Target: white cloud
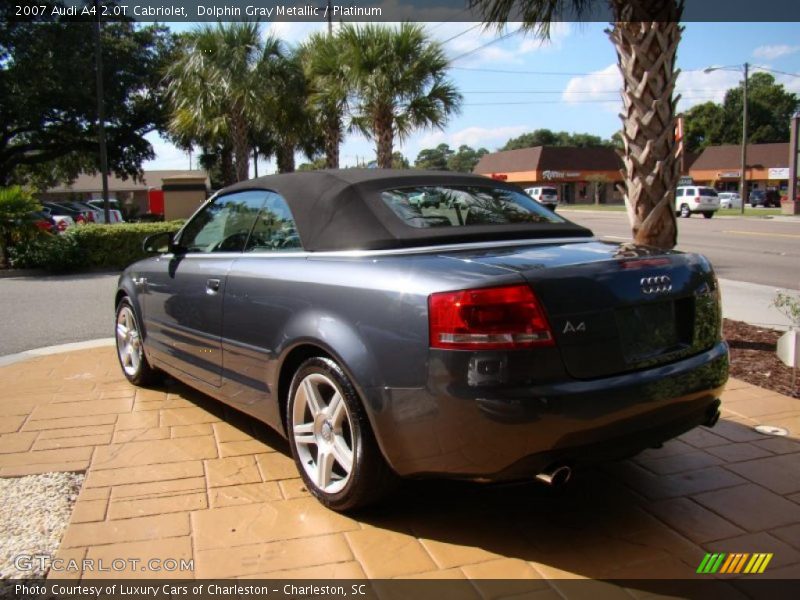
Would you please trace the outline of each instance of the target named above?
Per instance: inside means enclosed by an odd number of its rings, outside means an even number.
[[[574,77],[569,80],[562,95],[564,101],[571,104],[594,102],[601,108],[613,112],[617,112],[621,110],[620,92],[622,85],[622,79],[617,65],[613,63],[603,69],[586,75]]]
[[[151,161],[146,161],[141,167],[145,170],[180,170],[189,168],[189,158],[188,154],[180,150],[171,143],[166,141],[156,132],[152,132],[144,137],[152,144],[156,157]],[[192,160],[192,168],[198,168],[197,159],[197,153],[195,153]]]
[[[765,45],[757,47],[753,52],[754,57],[768,60],[772,60],[795,53],[800,51],[800,46],[792,46],[784,44],[778,45]]]
[[[693,70],[691,71],[682,71],[676,84],[677,93],[680,93],[682,97],[678,105],[678,111],[684,111],[696,105],[711,101],[720,104],[724,99],[725,93],[730,89],[738,86],[742,78],[742,74],[735,70],[717,70],[707,73]]]
[[[515,125],[491,128],[479,127],[469,127],[453,132],[446,132],[438,131],[426,134],[418,140],[419,149],[436,147],[439,143],[447,143],[451,148],[456,149],[463,144],[476,148],[483,147],[490,149],[494,146],[505,143],[509,138],[514,137],[531,130],[529,125]]]

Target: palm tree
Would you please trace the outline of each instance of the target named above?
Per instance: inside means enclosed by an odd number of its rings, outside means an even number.
[[[275,62],[283,58],[281,43],[272,36],[262,40],[259,25],[251,22],[232,22],[215,26],[206,25],[190,33],[185,37],[183,50],[167,72],[168,97],[171,107],[170,129],[177,138],[194,141],[203,148],[215,147],[232,148],[236,177],[240,181],[248,178],[251,130],[270,120],[268,115],[271,77],[275,69]]]
[[[430,127],[442,128],[452,114],[458,112],[462,97],[446,76],[448,61],[439,45],[429,39],[420,25],[404,23],[397,29],[371,24],[360,26],[344,25],[339,33],[344,61],[351,66],[350,81],[355,92],[352,127],[361,131],[365,136],[376,139],[377,163],[380,168],[391,168],[394,139],[402,141],[415,129]]]
[[[673,93],[679,72],[675,67],[677,49],[683,28],[678,24],[683,12],[684,0],[663,0],[656,2],[641,0],[603,0],[612,8],[615,24],[608,34],[616,50],[619,68],[623,78],[622,151],[624,182],[624,195],[635,242],[667,249],[674,247],[677,241],[677,224],[674,212],[674,192],[680,176],[674,134],[676,98]],[[571,9],[576,16],[586,15],[599,0],[470,0],[472,5],[480,10],[485,21],[502,25],[511,20],[522,20],[527,28],[544,37],[548,36],[550,23],[558,18],[557,11],[563,8]]]
[[[308,104],[318,124],[323,138],[326,159],[325,168],[339,168],[339,151],[343,136],[343,122],[348,110],[348,99],[351,93],[351,69],[345,58],[340,36],[326,35],[315,32],[298,50],[308,83]]]

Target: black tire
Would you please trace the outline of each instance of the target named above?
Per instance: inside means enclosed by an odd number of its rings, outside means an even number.
[[[750,203],[751,208],[757,208],[758,205],[755,203]]]
[[[286,416],[289,444],[298,470],[308,490],[326,507],[342,512],[363,508],[384,498],[395,486],[397,478],[386,462],[379,448],[357,392],[348,377],[335,361],[324,357],[313,357],[302,363],[293,376],[289,391]],[[326,476],[323,464],[331,464]],[[337,455],[337,447],[339,455],[345,458],[341,463]],[[320,408],[315,414],[312,404]],[[309,394],[317,399],[310,401]],[[341,400],[335,403],[336,394]],[[303,443],[297,438],[309,440]],[[349,447],[350,452],[341,452]]]
[[[691,216],[691,210],[690,210],[688,205],[686,204],[682,204],[680,208],[680,216],[684,218],[690,218]]]
[[[710,219],[714,216],[714,212],[704,212],[703,214],[704,218],[709,219]]]
[[[145,386],[159,383],[163,378],[163,373],[149,364],[144,351],[144,342],[141,336],[142,329],[138,315],[128,297],[124,297],[117,305],[115,323],[115,339],[118,359],[124,375],[133,384],[139,386]],[[131,335],[131,328],[123,324],[123,319],[133,324],[133,330],[136,336]],[[123,325],[128,331],[124,337],[119,325]],[[138,356],[138,361],[129,358],[133,352]],[[121,348],[122,343],[129,344],[130,348]]]

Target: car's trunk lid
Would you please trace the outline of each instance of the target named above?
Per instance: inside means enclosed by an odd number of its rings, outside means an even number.
[[[611,375],[668,363],[699,352],[711,346],[716,341],[720,318],[714,278],[707,261],[699,255],[660,251],[593,241],[552,245],[518,247],[480,252],[458,253],[450,257],[494,266],[519,273],[528,281],[544,307],[567,371],[575,378],[587,379]]]

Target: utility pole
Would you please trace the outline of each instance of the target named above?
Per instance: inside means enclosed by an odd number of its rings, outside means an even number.
[[[798,194],[800,191],[797,183],[799,174],[798,171],[798,155],[800,151],[800,112],[796,112],[793,116],[790,122],[790,144],[788,193],[789,193],[787,205],[794,208],[794,215],[798,212],[797,206],[799,201]]]
[[[98,138],[100,154],[100,167],[101,173],[104,219],[105,223],[110,223],[110,209],[108,183],[108,163],[105,130],[105,115],[103,81],[103,75],[100,10],[99,0],[94,0],[95,16],[94,38],[95,44],[96,83],[98,125]]]
[[[744,68],[743,95],[743,118],[742,125],[743,129],[742,134],[741,163],[741,179],[740,186],[741,194],[741,214],[744,215],[745,209],[745,203],[749,200],[749,196],[747,188],[746,169],[747,148],[748,128],[748,83],[749,63],[745,62],[743,66]]]
[[[328,31],[328,35],[331,36],[332,34],[332,0],[327,0],[327,9],[326,13],[327,15]]]

